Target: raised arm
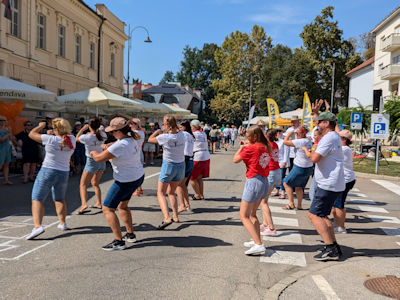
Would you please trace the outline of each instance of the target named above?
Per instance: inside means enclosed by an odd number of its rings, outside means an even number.
[[[157,144],[158,142],[156,138],[159,135],[163,133],[161,129],[159,129],[156,131],[149,137],[148,142],[151,143]]]
[[[89,128],[89,124],[85,124],[79,131],[76,136],[76,140],[78,143],[79,141],[80,143],[79,138],[83,133],[85,131]]]
[[[33,128],[29,133],[28,136],[33,140],[39,143],[42,143],[42,140],[41,135],[43,135],[38,132],[40,132],[45,128],[46,124],[46,122],[40,122],[37,127]]]
[[[283,143],[284,145],[292,147],[296,147],[295,146],[291,140],[290,141],[290,137],[294,134],[294,129],[293,131],[289,131],[285,137]]]

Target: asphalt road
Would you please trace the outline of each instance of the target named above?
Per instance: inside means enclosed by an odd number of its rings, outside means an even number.
[[[145,191],[144,196],[132,198],[130,202],[138,243],[130,244],[125,251],[106,252],[100,248],[111,241],[113,237],[102,213],[94,209],[88,214],[78,216],[73,214],[80,206],[77,176],[70,179],[67,197],[69,217],[67,221],[70,230],[63,232],[58,229],[54,206],[50,200],[46,202],[45,233],[33,241],[26,241],[23,237],[31,231],[30,198],[31,184],[0,187],[0,299],[111,299],[276,299],[326,299],[326,289],[321,289],[321,280],[310,285],[310,280],[300,280],[317,273],[323,277],[339,299],[351,299],[355,291],[357,296],[365,295],[371,299],[381,299],[362,286],[363,278],[370,274],[360,272],[353,276],[354,284],[345,289],[340,278],[331,279],[322,271],[329,268],[339,268],[340,272],[350,272],[355,268],[346,266],[367,260],[371,264],[390,264],[391,268],[384,268],[381,272],[399,273],[400,233],[400,187],[397,183],[377,182],[360,178],[349,197],[348,220],[349,234],[337,236],[344,252],[344,259],[340,262],[321,263],[313,261],[312,257],[321,245],[320,239],[308,220],[306,211],[283,211],[277,198],[270,199],[279,234],[264,241],[268,249],[267,253],[260,257],[249,257],[244,255],[243,241],[250,240],[240,221],[238,213],[245,174],[244,166],[232,164],[233,150],[212,155],[211,176],[205,183],[205,201],[192,201],[192,212],[180,215],[180,224],[173,224],[164,231],[154,230],[162,219],[156,197],[157,174],[160,170],[159,166],[146,167],[146,179],[143,186]],[[101,187],[104,195],[112,182],[111,169],[107,169]],[[309,201],[305,201],[304,207],[309,207]],[[399,187],[398,194],[391,190]],[[92,197],[88,204],[95,204]],[[94,195],[90,188],[90,198]],[[16,183],[21,179],[15,178]]]

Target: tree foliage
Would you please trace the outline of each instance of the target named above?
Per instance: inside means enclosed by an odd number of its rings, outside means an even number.
[[[174,82],[176,79],[174,73],[171,71],[169,70],[165,72],[163,77],[160,81],[159,84],[164,84],[170,82]]]
[[[384,108],[385,112],[390,114],[390,125],[389,123],[391,135],[392,134],[397,130],[397,135],[399,134],[400,130],[400,97],[396,95],[393,94],[386,102],[385,100]]]

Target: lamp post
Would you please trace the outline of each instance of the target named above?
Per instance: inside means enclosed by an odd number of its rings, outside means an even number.
[[[129,37],[128,42],[128,61],[127,76],[125,79],[127,83],[127,98],[129,98],[129,90],[130,72],[130,54],[131,44],[132,34],[135,30],[140,28],[141,29],[145,30],[147,34],[147,38],[143,41],[146,43],[150,43],[152,42],[149,36],[149,32],[146,27],[142,26],[136,26],[131,30],[129,24],[128,31],[129,35],[127,36]]]

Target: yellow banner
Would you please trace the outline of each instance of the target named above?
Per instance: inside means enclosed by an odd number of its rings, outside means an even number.
[[[302,120],[301,122],[302,126],[306,126],[309,130],[313,130],[312,113],[311,103],[307,92],[304,92],[303,105],[303,109]]]
[[[279,117],[279,109],[277,104],[274,99],[270,98],[267,98],[267,104],[269,119],[269,128],[273,128],[276,124],[276,119],[280,118]]]

